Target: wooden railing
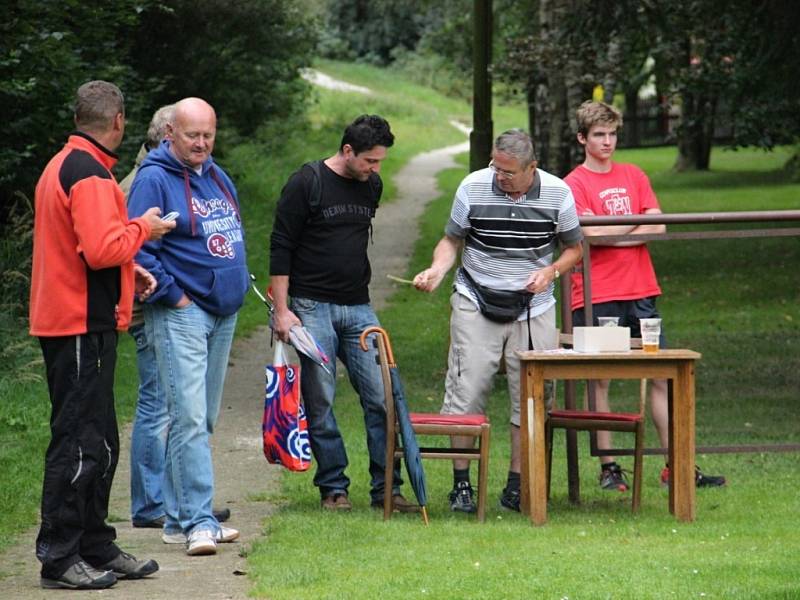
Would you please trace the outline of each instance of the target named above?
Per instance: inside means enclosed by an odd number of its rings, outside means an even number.
[[[749,223],[772,224],[790,222],[800,222],[800,210],[682,213],[617,216],[583,216],[579,218],[582,226],[657,224],[696,224]],[[587,236],[584,240],[590,245],[601,245],[616,241],[643,240],[641,241],[789,237],[800,237],[800,227],[778,227],[774,227],[719,230],[666,232],[662,234],[646,234],[607,236]],[[697,448],[697,453],[793,452],[800,451],[800,444],[787,443],[783,444],[770,444],[727,446],[701,446]],[[571,277],[561,277],[561,304],[562,330],[568,334],[572,332],[572,314],[569,300],[571,296]],[[585,251],[583,256],[582,271],[585,298],[591,298],[591,252]],[[591,452],[593,456],[631,455],[633,451],[629,449],[602,449],[597,447],[596,437],[592,431],[591,440]],[[574,432],[568,438],[567,456],[570,467],[570,477],[577,472],[577,448]],[[566,388],[565,405],[569,408],[576,407],[575,388],[574,384]],[[591,323],[593,319],[591,302],[584,306],[586,323]],[[664,454],[667,450],[662,448],[646,448],[645,454]],[[594,400],[590,393],[589,404],[593,410]]]

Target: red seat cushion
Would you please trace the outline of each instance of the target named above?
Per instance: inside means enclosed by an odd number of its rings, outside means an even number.
[[[464,425],[479,426],[488,422],[488,418],[484,415],[478,414],[452,415],[445,415],[433,413],[410,413],[410,417],[412,424],[436,425]]]
[[[586,419],[614,421],[627,421],[632,422],[641,420],[642,416],[637,413],[618,413],[600,412],[584,410],[552,410],[548,413],[550,417],[559,418]]]

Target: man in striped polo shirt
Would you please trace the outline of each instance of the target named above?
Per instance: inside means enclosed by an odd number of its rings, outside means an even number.
[[[511,458],[507,484],[500,498],[501,506],[519,511],[520,453],[519,361],[513,351],[520,349],[550,350],[558,344],[555,315],[554,281],[582,258],[582,234],[570,189],[562,180],[538,168],[532,141],[524,131],[515,129],[503,133],[495,140],[489,167],[469,174],[458,187],[444,235],[434,250],[432,264],[413,279],[419,290],[430,292],[436,289],[453,265],[462,246],[462,264],[456,272],[451,300],[450,345],[442,414],[484,413],[495,373],[504,359],[511,404]],[[449,496],[451,511],[470,512],[476,511],[469,477],[469,461],[454,460],[454,486]],[[453,446],[470,447],[474,439],[467,437],[454,437]]]

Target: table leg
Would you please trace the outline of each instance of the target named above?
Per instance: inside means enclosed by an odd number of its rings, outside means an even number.
[[[521,379],[520,386],[521,393],[520,404],[520,456],[521,460],[520,477],[520,509],[522,514],[530,515],[530,492],[529,488],[530,474],[530,463],[529,454],[531,445],[533,416],[532,376],[530,365],[522,361],[520,372]]]
[[[547,520],[546,452],[545,429],[545,396],[543,371],[533,366],[533,423],[528,423],[528,430],[532,436],[532,445],[529,449],[529,472],[530,514],[531,522],[535,525],[544,525]]]
[[[681,361],[678,366],[677,375],[674,381],[673,394],[670,404],[670,510],[679,521],[693,521],[695,517],[695,412],[694,367],[693,361]]]

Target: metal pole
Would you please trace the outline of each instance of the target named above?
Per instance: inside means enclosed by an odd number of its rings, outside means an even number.
[[[486,167],[490,159],[491,148],[493,136],[492,109],[492,90],[491,75],[488,69],[491,63],[492,47],[492,0],[474,0],[473,21],[474,40],[473,59],[473,127],[470,137],[470,172]]]

